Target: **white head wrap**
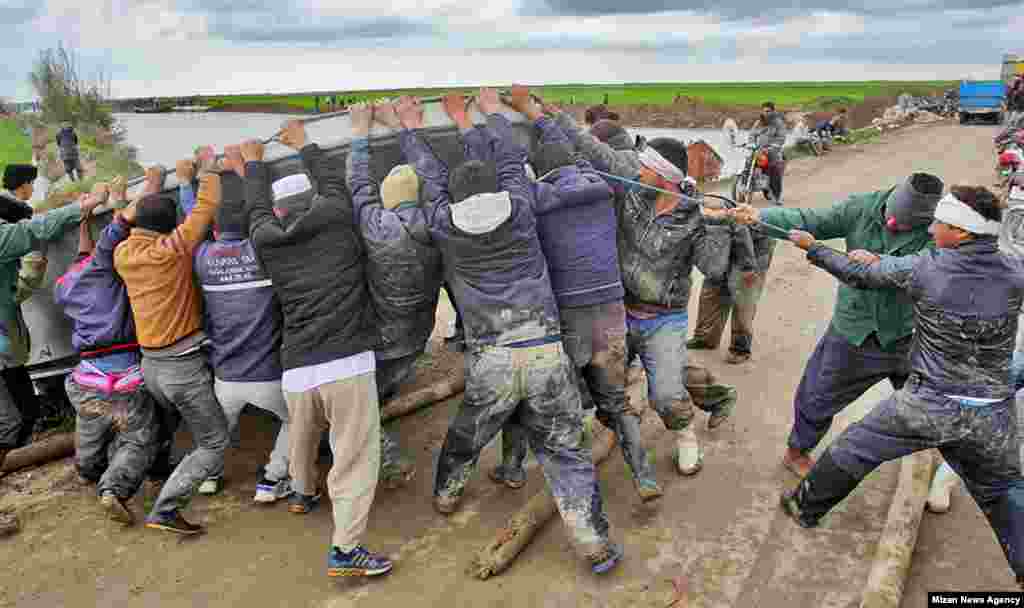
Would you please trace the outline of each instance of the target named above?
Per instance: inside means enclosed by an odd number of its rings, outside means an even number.
[[[304,193],[312,189],[312,185],[308,177],[305,173],[297,173],[279,179],[273,182],[272,187],[274,201],[278,201],[284,198]]]
[[[986,219],[976,211],[958,199],[951,192],[939,201],[934,214],[934,220],[963,229],[974,234],[998,236],[1000,231],[1000,223],[995,221]]]
[[[686,176],[685,173],[661,155],[652,147],[648,145],[643,148],[638,154],[639,161],[646,167],[672,183],[679,184],[683,182]]]

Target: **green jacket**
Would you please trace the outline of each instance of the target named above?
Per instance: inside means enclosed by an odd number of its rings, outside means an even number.
[[[0,221],[0,321],[3,325],[0,332],[0,368],[27,364],[29,352],[28,332],[21,313],[20,303],[42,284],[45,273],[45,259],[38,253],[29,254],[38,249],[41,241],[55,240],[64,234],[67,229],[78,225],[80,217],[80,208],[77,202],[14,224]],[[22,257],[27,256],[23,264]]]
[[[828,209],[804,209],[770,208],[761,210],[761,221],[786,230],[796,229],[808,231],[818,240],[844,238],[847,252],[859,249],[878,254],[904,256],[935,246],[926,226],[902,233],[891,233],[884,225],[884,204],[895,188],[886,190],[854,195]],[[837,300],[832,323],[833,328],[855,346],[861,346],[869,335],[875,332],[883,349],[888,350],[896,342],[910,335],[913,329],[914,315],[912,301],[904,292],[895,290],[860,290],[841,283],[838,288]]]

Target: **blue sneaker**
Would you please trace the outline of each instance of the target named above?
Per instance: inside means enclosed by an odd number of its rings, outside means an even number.
[[[361,545],[346,554],[336,547],[332,547],[328,558],[328,577],[337,577],[366,576],[366,577],[383,575],[391,571],[393,566],[392,562],[384,556],[370,554],[368,550]]]
[[[624,552],[620,544],[609,542],[605,550],[598,554],[590,557],[592,572],[595,574],[603,574],[614,568],[624,556]]]

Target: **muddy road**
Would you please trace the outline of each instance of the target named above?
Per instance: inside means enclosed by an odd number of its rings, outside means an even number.
[[[386,580],[335,583],[324,576],[331,521],[327,503],[307,517],[290,514],[282,504],[263,509],[250,503],[256,476],[270,445],[271,422],[257,415],[242,418],[243,447],[228,452],[228,487],[219,498],[196,498],[188,514],[210,526],[207,536],[185,541],[136,526],[127,530],[102,518],[91,488],[79,486],[68,460],[0,479],[0,506],[14,507],[22,517],[23,533],[0,543],[0,606],[38,607],[65,606],[309,606],[313,607],[458,606],[565,606],[664,607],[671,601],[673,577],[686,576],[691,592],[689,607],[856,607],[887,512],[898,469],[893,462],[879,469],[816,530],[802,530],[782,515],[776,503],[781,489],[796,482],[778,463],[792,416],[792,399],[805,359],[827,327],[837,287],[830,277],[808,265],[795,248],[780,243],[759,314],[753,361],[741,366],[726,366],[723,351],[692,353],[739,389],[740,401],[734,420],[710,434],[698,420],[706,446],[705,469],[693,479],[677,476],[670,459],[672,440],[651,411],[643,426],[667,495],[656,509],[640,507],[617,450],[600,470],[602,485],[615,536],[624,542],[628,558],[612,575],[597,579],[574,557],[559,522],[553,521],[505,574],[482,583],[463,573],[473,555],[543,483],[532,457],[529,484],[520,492],[494,486],[480,471],[459,513],[448,519],[435,514],[430,503],[431,472],[456,400],[402,419],[396,426],[407,451],[418,460],[419,476],[405,489],[379,491],[366,542],[396,558],[396,569]],[[887,135],[880,142],[838,150],[824,158],[793,161],[787,174],[786,201],[789,206],[826,206],[850,193],[890,186],[918,169],[941,175],[948,184],[991,182],[993,128],[940,124]],[[1013,578],[980,512],[961,489],[957,491],[950,515],[925,515],[904,606],[924,606],[926,590],[1014,589]],[[420,384],[444,374],[462,359],[445,352],[435,338],[431,359],[422,362]],[[891,388],[878,386],[840,418],[840,427],[862,415]],[[150,486],[135,500],[137,512],[150,504],[156,491]],[[482,470],[493,465],[496,451],[492,445],[482,459]],[[439,332],[445,331],[451,309],[443,309]]]

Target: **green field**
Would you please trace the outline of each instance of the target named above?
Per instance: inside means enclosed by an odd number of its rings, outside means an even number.
[[[31,139],[24,134],[13,119],[0,119],[0,169],[11,163],[21,163],[26,164],[31,163]]]
[[[897,95],[904,92],[916,95],[933,94],[955,85],[952,81],[867,81],[863,82],[782,82],[760,83],[678,83],[602,85],[571,84],[534,87],[540,96],[556,102],[592,105],[604,102],[606,96],[610,105],[633,105],[638,104],[669,105],[680,95],[708,105],[729,106],[757,106],[765,100],[774,100],[782,109],[820,109],[836,105],[851,105],[862,102],[866,98]],[[215,96],[198,100],[201,104],[223,108],[246,105],[266,105],[285,106],[301,111],[313,111],[316,97],[312,94],[268,94],[260,95]],[[447,88],[431,89],[406,89],[363,91],[339,91],[320,94],[322,112],[330,95],[337,95],[340,101],[360,101],[405,95],[423,97],[438,96],[453,89]],[[476,88],[466,87],[457,89],[471,94]]]

